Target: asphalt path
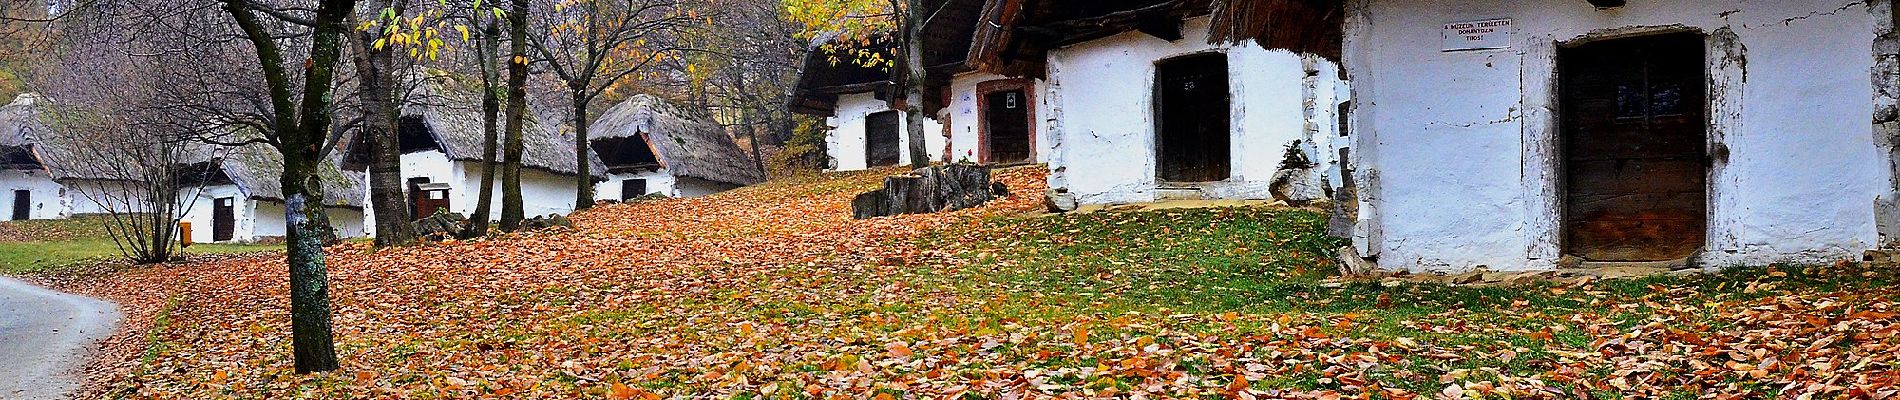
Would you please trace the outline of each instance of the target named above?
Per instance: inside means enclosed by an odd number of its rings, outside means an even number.
[[[79,370],[98,341],[112,334],[121,316],[116,305],[102,300],[58,292],[6,277],[0,277],[0,399],[67,399],[79,383]]]

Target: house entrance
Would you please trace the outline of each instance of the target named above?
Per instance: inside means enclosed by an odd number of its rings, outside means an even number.
[[[1186,56],[1160,62],[1157,66],[1155,109],[1159,179],[1170,182],[1208,182],[1227,180],[1231,173],[1231,102],[1228,77],[1228,64],[1224,53],[1211,53]]]
[[[212,222],[213,242],[231,241],[234,237],[235,227],[235,198],[214,198]]]
[[[13,193],[13,199],[11,216],[11,220],[26,220],[30,219],[31,200],[31,192],[28,190],[15,190]]]
[[[985,125],[984,150],[986,155],[982,161],[992,163],[1010,163],[1030,161],[1033,157],[1030,133],[1030,118],[1028,97],[1023,89],[1013,89],[993,92],[984,95],[983,116]]]
[[[901,113],[896,111],[886,111],[872,114],[867,117],[866,126],[866,141],[867,165],[872,167],[896,166],[900,161],[900,119]]]
[[[1630,262],[1678,260],[1694,255],[1705,243],[1708,175],[1704,39],[1697,33],[1680,33],[1601,41],[1559,51],[1564,175],[1563,247],[1566,254],[1592,261]]]

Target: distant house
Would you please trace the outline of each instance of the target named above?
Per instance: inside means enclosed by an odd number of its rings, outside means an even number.
[[[1345,64],[1354,81],[1355,163],[1359,201],[1352,234],[1357,251],[1389,270],[1548,270],[1597,262],[1724,266],[1830,262],[1859,256],[1863,250],[1893,246],[1900,235],[1895,137],[1900,137],[1900,36],[1890,1],[1593,0],[1465,1],[1366,0],[1345,5]]]
[[[892,100],[902,97],[893,82],[890,69],[886,65],[865,66],[854,55],[845,53],[833,54],[823,50],[813,50],[802,67],[791,110],[803,114],[827,117],[827,154],[831,161],[830,170],[845,171],[910,164],[909,141],[904,112],[890,108]],[[943,126],[932,114],[924,117],[925,147],[933,162],[944,158],[946,138]],[[890,52],[889,45],[884,45],[868,50]]]
[[[1048,121],[1053,121],[1046,71],[1032,63],[1010,63],[973,57],[973,45],[979,32],[991,33],[978,28],[994,22],[1008,5],[1000,1],[970,0],[930,0],[924,5],[934,12],[921,45],[931,87],[925,101],[926,113],[940,116],[940,121],[947,126],[948,160],[986,164],[1006,164],[1048,162],[1053,154]]]
[[[190,239],[194,242],[251,242],[285,237],[287,231],[285,201],[281,188],[282,156],[267,144],[250,144],[239,147],[206,146],[199,159],[180,168],[189,174],[191,189],[182,191],[180,201],[191,204],[182,221],[191,224]],[[319,178],[323,186],[323,207],[331,225],[340,238],[365,237],[364,219],[363,173],[340,170],[334,162],[325,162],[319,168]]]
[[[130,197],[124,185],[137,183],[126,177],[121,170],[103,167],[87,159],[86,149],[79,148],[76,140],[60,137],[47,126],[44,113],[49,105],[40,96],[28,93],[20,95],[4,106],[0,106],[0,220],[61,219],[76,215],[138,210],[148,199]]]
[[[627,200],[649,194],[659,194],[671,197],[696,197],[762,182],[765,178],[750,158],[704,110],[641,94],[620,103],[597,117],[590,128],[590,148],[605,166],[608,179],[596,188],[596,198],[602,200]]]
[[[416,77],[422,81],[419,92],[402,112],[398,125],[402,173],[412,216],[419,218],[432,214],[439,209],[464,215],[472,214],[477,204],[481,185],[484,139],[480,82],[439,71],[429,71]],[[521,181],[524,211],[528,217],[570,213],[574,210],[577,168],[573,136],[559,131],[556,124],[541,123],[531,117],[524,130]],[[370,152],[361,135],[356,135],[342,150],[346,154],[343,165],[350,171],[366,171]],[[590,158],[590,178],[597,183],[606,179],[605,168],[596,158]],[[497,171],[491,218],[500,218],[502,190]],[[367,190],[357,195],[367,198]]]
[[[1338,109],[1349,98],[1338,65],[1314,53],[1273,50],[1225,33],[1247,23],[1220,12],[1232,8],[1267,7],[1266,2],[1187,0],[990,0],[982,8],[964,64],[969,69],[952,79],[952,136],[979,133],[954,139],[961,153],[977,152],[979,160],[997,161],[999,152],[1015,159],[1025,147],[1051,167],[1050,186],[1057,194],[1084,204],[1142,202],[1176,198],[1312,200],[1327,197],[1331,188],[1340,185],[1335,143],[1342,143]],[[1009,109],[1011,96],[1023,96],[1027,111]],[[1021,119],[1035,119],[1040,123],[1020,124]],[[1033,145],[1018,144],[1027,136]]]

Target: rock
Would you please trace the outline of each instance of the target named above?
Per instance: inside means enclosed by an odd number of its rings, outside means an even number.
[[[1044,204],[1048,211],[1054,213],[1065,213],[1074,211],[1080,207],[1078,200],[1065,189],[1052,189],[1045,193]]]
[[[1010,193],[1008,186],[1001,182],[991,182],[991,197],[1009,197]]]
[[[1372,276],[1378,273],[1378,268],[1375,263],[1360,256],[1357,251],[1353,246],[1345,246],[1340,249],[1338,262],[1339,274],[1344,277],[1367,277]]]
[[[551,214],[546,216],[537,217],[525,220],[521,224],[519,230],[541,230],[559,227],[566,228],[573,228],[573,224],[571,220],[562,215],[556,214]]]

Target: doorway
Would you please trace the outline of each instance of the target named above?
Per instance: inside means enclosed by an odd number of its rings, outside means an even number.
[[[1226,54],[1208,53],[1180,57],[1158,62],[1154,105],[1157,128],[1158,178],[1167,182],[1208,182],[1228,180],[1231,174],[1231,101]]]
[[[1707,152],[1705,45],[1702,35],[1695,33],[1674,33],[1594,42],[1560,50],[1559,58],[1564,176],[1563,246],[1565,254],[1589,261],[1622,262],[1670,261],[1690,257],[1702,248],[1706,235],[1708,157]]]
[[[893,166],[900,163],[900,132],[901,128],[900,119],[901,113],[897,111],[885,111],[868,115],[866,122],[866,147],[867,165],[871,167]]]
[[[213,227],[213,242],[221,242],[233,240],[235,231],[235,198],[214,198],[212,229]]]
[[[986,163],[1012,163],[1034,161],[1031,121],[1033,119],[1032,100],[1027,91],[1029,84],[1020,80],[989,82],[979,86],[979,92],[983,93],[979,107],[982,112],[982,153],[979,161]]]
[[[411,217],[418,220],[432,216],[439,211],[450,211],[451,203],[449,194],[451,187],[446,183],[432,183],[430,178],[424,177],[416,177],[408,179],[411,202]]]
[[[13,200],[11,214],[11,220],[29,220],[31,208],[31,192],[28,190],[15,190],[13,193]]]
[[[628,179],[622,181],[622,185],[621,189],[622,193],[621,200],[626,201],[644,196],[649,193],[647,187],[648,181],[645,179]]]

